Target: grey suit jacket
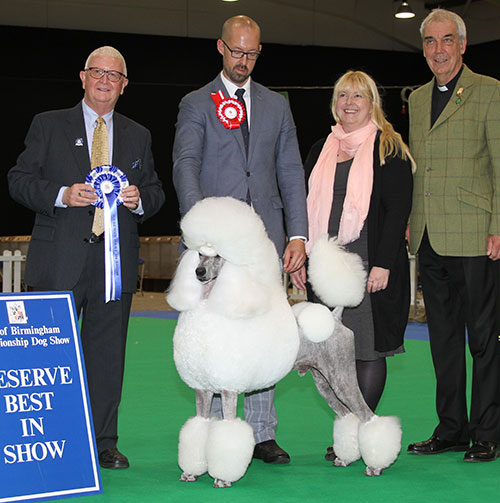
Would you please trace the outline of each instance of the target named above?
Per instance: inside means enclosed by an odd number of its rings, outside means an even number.
[[[18,202],[36,213],[26,265],[25,282],[33,287],[54,290],[71,290],[80,277],[86,258],[89,244],[84,240],[90,236],[93,220],[94,206],[57,208],[54,204],[61,186],[70,186],[75,183],[83,183],[90,169],[90,162],[81,102],[74,108],[43,113],[35,116],[26,137],[24,150],[20,155],[15,166],[9,171],[8,179],[11,196]],[[163,189],[155,171],[151,149],[151,136],[147,129],[122,115],[115,112],[113,116],[113,164],[126,174],[131,185],[136,185],[140,191],[144,215],[135,215],[122,205],[118,208],[122,278],[122,288],[124,292],[132,292],[136,290],[139,242],[137,224],[157,212],[165,200]]]
[[[214,103],[210,95],[221,90],[227,98],[228,94],[219,75],[214,81],[185,96],[180,103],[173,152],[173,181],[179,199],[181,216],[185,214],[197,201],[209,196],[230,196],[244,201],[249,190],[253,207],[263,220],[267,231],[279,254],[283,253],[285,242],[285,226],[289,236],[299,235],[307,237],[307,217],[304,174],[296,137],[296,130],[289,106],[283,96],[269,90],[263,86],[251,81],[251,116],[249,150],[247,158],[240,129],[226,129],[217,117]]]

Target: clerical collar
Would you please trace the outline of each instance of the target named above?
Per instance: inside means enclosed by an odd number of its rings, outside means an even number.
[[[463,70],[463,64],[460,70],[454,78],[446,84],[442,86],[438,85],[436,80],[435,83],[436,87],[439,91],[443,93],[448,91],[452,91],[455,87],[457,82],[460,77]]]

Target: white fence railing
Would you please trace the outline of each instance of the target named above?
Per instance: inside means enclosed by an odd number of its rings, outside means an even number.
[[[2,292],[21,292],[21,263],[26,260],[26,256],[21,254],[21,250],[15,250],[13,254],[11,250],[4,250],[2,255],[0,255],[0,260],[3,264],[1,273],[2,275]]]

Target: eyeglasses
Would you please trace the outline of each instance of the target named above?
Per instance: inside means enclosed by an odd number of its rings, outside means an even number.
[[[249,60],[256,60],[260,56],[260,52],[256,51],[247,52],[239,50],[234,50],[229,47],[225,41],[221,39],[221,40],[225,46],[230,52],[232,57],[236,59],[240,59],[244,56],[246,55]]]
[[[112,71],[105,70],[95,67],[89,67],[84,71],[88,71],[91,77],[95,79],[101,79],[105,74],[110,82],[118,82],[123,78],[127,78],[126,75],[120,72],[111,70]]]

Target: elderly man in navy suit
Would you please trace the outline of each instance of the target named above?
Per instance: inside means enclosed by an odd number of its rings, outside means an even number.
[[[212,82],[184,97],[180,104],[173,153],[173,178],[180,205],[180,211],[183,216],[197,201],[209,196],[230,196],[249,203],[261,217],[268,233],[283,261],[284,272],[292,272],[300,268],[305,260],[305,241],[307,237],[307,218],[304,173],[297,142],[295,125],[287,101],[280,95],[254,82],[250,76],[261,51],[260,29],[255,21],[245,16],[234,16],[224,23],[221,36],[217,41],[217,48],[223,59],[223,70]],[[253,457],[268,463],[289,463],[289,455],[275,443],[277,419],[273,402],[274,388],[245,396],[245,417],[254,430],[256,445]],[[212,409],[220,413],[220,400],[216,397]],[[286,234],[290,238],[286,247]]]
[[[117,422],[124,370],[126,336],[133,292],[136,288],[139,244],[137,225],[158,211],[166,198],[155,170],[151,150],[151,135],[146,128],[114,111],[115,104],[128,83],[125,60],[116,49],[106,46],[97,49],[90,54],[80,75],[85,98],[73,108],[42,113],[33,119],[25,141],[25,149],[8,175],[10,193],[14,199],[36,213],[26,265],[25,282],[36,290],[72,290],[77,313],[83,312],[81,335],[100,466],[113,469],[129,467],[128,459],[117,448]],[[102,231],[102,216],[98,216],[94,225],[96,210],[91,204],[97,200],[96,191],[84,182],[91,167],[112,163],[127,176],[129,185],[121,190],[122,204],[116,209],[119,229],[119,251],[116,263],[121,263],[121,294],[106,302],[105,296],[105,240]]]

